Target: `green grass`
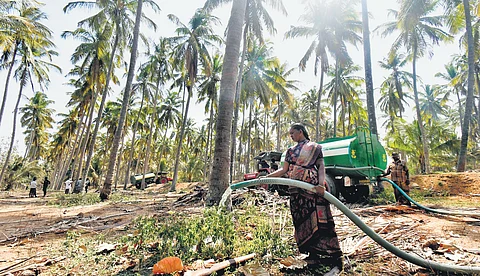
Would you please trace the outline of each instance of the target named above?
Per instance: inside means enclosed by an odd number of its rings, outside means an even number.
[[[60,192],[52,194],[54,199],[49,200],[47,204],[56,206],[61,207],[68,207],[88,205],[92,205],[100,203],[101,201],[98,193],[65,194]],[[135,201],[136,197],[120,193],[112,193],[109,199],[109,202],[114,203],[118,202]]]
[[[411,189],[409,195],[414,201],[422,205],[428,206],[441,207],[474,207],[480,205],[480,198],[470,197],[457,197],[451,196],[448,192],[442,191],[438,192],[430,189]],[[393,188],[391,185],[386,185],[384,192],[380,193],[376,198],[372,198],[369,200],[371,204],[375,205],[384,204],[390,204],[395,203]]]

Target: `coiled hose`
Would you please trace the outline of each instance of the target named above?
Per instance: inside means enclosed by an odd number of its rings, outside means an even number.
[[[395,183],[389,179],[387,178],[383,178],[380,180],[388,182],[404,196],[408,200],[420,208],[426,211],[440,214],[453,215],[459,215],[476,216],[480,216],[480,214],[476,213],[462,212],[457,212],[444,210],[434,209],[424,206],[420,204],[415,201],[407,194]]]
[[[323,197],[326,199],[340,210],[367,235],[380,245],[392,253],[399,257],[416,265],[437,271],[474,274],[480,274],[480,267],[463,266],[443,264],[427,260],[420,257],[401,250],[382,238],[362,221],[360,218],[351,211],[335,197],[326,191]],[[253,186],[265,184],[273,185],[272,184],[292,186],[315,192],[315,186],[305,182],[284,178],[275,178],[263,178],[240,182],[229,186],[233,190]]]

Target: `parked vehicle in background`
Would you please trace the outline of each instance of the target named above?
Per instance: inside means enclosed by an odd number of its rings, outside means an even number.
[[[154,172],[150,172],[146,174],[145,175],[145,181],[146,187],[150,184],[154,183],[157,184],[165,184],[169,181],[171,181],[174,179],[167,176],[168,172],[158,172],[156,176]],[[142,178],[143,174],[136,174],[138,175],[131,176],[130,179],[131,183],[138,189],[142,188],[141,187]]]
[[[248,180],[255,179],[261,176],[264,176],[278,169],[279,163],[281,159],[282,153],[282,152],[268,151],[264,152],[261,152],[253,158],[257,161],[257,167],[256,172],[253,172],[244,174],[244,181]]]

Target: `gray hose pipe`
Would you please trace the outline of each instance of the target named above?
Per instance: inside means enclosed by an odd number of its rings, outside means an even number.
[[[424,206],[420,204],[415,201],[407,194],[395,183],[389,179],[387,178],[383,178],[380,180],[388,182],[404,196],[408,200],[420,208],[429,212],[438,213],[438,214],[455,215],[479,216],[480,216],[480,213],[458,212],[444,210],[434,209]]]
[[[401,250],[382,238],[362,221],[362,220],[351,211],[335,197],[326,191],[323,197],[326,199],[340,210],[367,235],[380,245],[395,255],[409,262],[422,267],[438,271],[474,274],[480,274],[480,267],[474,267],[453,265],[443,264],[427,260],[420,257]],[[264,178],[251,180],[237,183],[230,186],[232,190],[253,186],[265,184],[272,184],[292,186],[315,192],[315,186],[305,182],[284,178],[275,178]]]

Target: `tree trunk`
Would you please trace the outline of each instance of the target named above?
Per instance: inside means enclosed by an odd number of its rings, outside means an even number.
[[[377,129],[375,109],[375,105],[373,83],[372,71],[371,60],[370,37],[367,0],[362,0],[362,18],[363,36],[364,58],[365,82],[366,87],[367,105],[368,117],[370,132],[374,134],[378,134]]]
[[[122,155],[124,147],[124,134],[126,131],[124,130],[121,135],[121,141],[119,149],[120,154],[118,154],[117,160],[116,162],[117,166],[116,166],[114,182],[115,183],[114,187],[114,191],[116,191],[119,178],[120,170],[121,172],[121,167]]]
[[[141,189],[144,190],[146,186],[145,181],[145,175],[147,170],[149,166],[149,162],[151,147],[152,138],[153,136],[154,120],[156,117],[157,102],[158,92],[158,88],[156,89],[152,104],[152,113],[150,121],[150,129],[147,141],[147,145],[145,158],[143,170],[143,175],[141,185]],[[155,174],[157,175],[156,171]]]
[[[420,109],[417,86],[416,61],[417,53],[417,47],[418,46],[414,45],[413,59],[412,63],[413,71],[413,85],[415,105],[416,109],[417,121],[419,126],[422,143],[423,148],[423,152],[425,160],[424,164],[425,168],[424,169],[426,174],[430,174],[429,161],[429,155],[428,144],[426,139],[425,130],[422,119]]]
[[[465,110],[465,115],[463,123],[461,139],[461,144],[458,162],[457,163],[457,172],[464,172],[466,168],[466,158],[468,142],[469,124],[470,124],[472,108],[473,104],[473,93],[474,71],[475,62],[474,51],[474,44],[473,39],[471,18],[469,2],[468,0],[463,0],[464,9],[465,15],[468,51],[467,49],[468,65],[468,70],[467,93],[466,103]]]
[[[324,74],[324,70],[323,59],[321,63],[320,76],[320,86],[318,90],[317,100],[316,119],[316,140],[318,143],[321,139],[321,130],[320,126],[321,110],[321,102],[323,91]]]
[[[76,152],[78,144],[78,139],[79,139],[81,135],[80,136],[80,131],[84,129],[79,126],[76,131],[74,143],[68,146],[70,147],[72,148],[67,152],[66,160],[64,161],[60,171],[60,173],[56,180],[56,184],[54,184],[59,186],[57,187],[61,187],[61,186],[68,170],[72,162],[73,157]],[[82,114],[80,119],[79,122],[83,121],[83,118],[84,114]]]
[[[178,143],[176,154],[174,169],[174,174],[171,187],[170,190],[172,192],[176,190],[176,183],[178,179],[178,169],[180,161],[180,156],[185,129],[187,121],[189,106],[192,95],[192,89],[193,89],[192,85],[191,85],[187,87],[188,93],[188,97],[187,102],[185,108],[185,113],[183,116],[182,124],[179,138]]]
[[[209,177],[210,163],[208,157],[209,157],[211,150],[210,146],[211,142],[212,131],[214,115],[213,102],[212,103],[210,107],[209,121],[207,125],[207,137],[205,153],[204,158],[204,168],[203,179],[203,183],[206,183],[207,177],[208,175]],[[231,169],[232,171],[232,166]]]
[[[2,119],[5,107],[7,97],[8,93],[8,88],[10,80],[14,65],[17,51],[18,51],[18,41],[15,45],[14,51],[13,51],[12,55],[11,64],[10,64],[6,78],[4,93],[1,105],[0,112],[0,127],[1,125]],[[1,177],[0,180],[1,182]]]
[[[220,89],[218,116],[216,128],[215,146],[212,172],[206,203],[208,206],[217,205],[220,201],[223,194],[229,186],[229,176],[230,172],[229,167],[230,160],[229,149],[231,142],[232,117],[233,117],[236,78],[238,73],[238,57],[240,49],[243,20],[245,16],[246,0],[234,0],[228,26],[227,37]]]
[[[238,115],[240,107],[240,99],[242,84],[243,76],[243,70],[246,57],[247,49],[247,27],[245,27],[243,31],[243,46],[241,59],[240,66],[237,79],[237,83],[235,93],[234,112],[232,128],[231,140],[232,142],[230,156],[230,182],[232,182],[233,177],[235,174],[234,166],[235,164],[235,159],[236,139],[238,119]]]
[[[281,119],[283,115],[283,104],[280,103],[280,95],[277,95],[277,102],[278,106],[277,117],[277,125],[276,150],[278,152],[280,151],[280,147],[281,129]]]
[[[246,160],[246,171],[247,173],[250,172],[250,168],[251,146],[251,136],[252,120],[252,116],[253,104],[254,106],[253,100],[249,100],[249,109],[248,128],[247,141]]]
[[[333,101],[333,107],[334,115],[333,113],[334,118],[333,125],[333,137],[336,138],[337,130],[337,103],[338,87],[339,75],[338,77],[339,72],[338,67],[339,69],[338,61],[339,63],[339,59],[337,56],[336,60],[335,69],[335,79]]]
[[[456,93],[458,105],[459,114],[460,118],[459,117],[460,125],[460,129],[462,132],[463,126],[463,116],[462,105],[461,100],[460,93],[457,89],[456,92]]]
[[[134,126],[132,132],[132,136],[130,152],[128,161],[126,167],[126,174],[125,176],[123,189],[126,190],[129,180],[130,173],[131,163],[133,159],[133,155],[135,150],[135,140],[136,132],[138,127],[138,123],[143,107],[144,100],[145,94],[143,89],[142,93],[142,97],[141,102],[139,109],[139,112],[135,120]]]
[[[83,156],[86,151],[86,147],[88,144],[88,140],[90,136],[92,123],[93,123],[94,111],[99,93],[98,93],[100,85],[98,80],[99,78],[99,73],[100,75],[98,68],[100,67],[98,63],[98,60],[96,60],[95,63],[93,76],[96,81],[96,86],[95,93],[93,93],[91,103],[91,107],[89,111],[89,118],[87,126],[86,140],[85,147],[82,148],[82,163],[83,161]],[[84,182],[88,176],[88,172],[90,167],[90,163],[85,162],[85,170],[82,175],[82,178]],[[81,169],[80,172],[81,174]]]
[[[115,133],[113,144],[111,149],[107,173],[103,188],[100,193],[100,198],[103,200],[107,200],[111,192],[113,173],[117,154],[117,150],[118,150],[128,106],[133,78],[135,73],[135,66],[137,57],[138,45],[138,39],[140,30],[140,26],[142,11],[143,0],[138,0],[138,4],[136,13],[135,28],[134,26],[133,38],[130,61],[128,74],[124,93],[123,98],[121,111],[118,126]]]
[[[0,186],[2,185],[2,181],[7,167],[10,159],[14,144],[15,138],[16,126],[16,122],[18,113],[18,109],[19,105],[21,99],[24,86],[22,84],[24,81],[26,73],[25,74],[25,70],[22,74],[21,81],[22,79],[21,84],[16,104],[14,110],[13,125],[11,138],[9,147],[6,158],[5,157],[5,162],[0,175]]]

